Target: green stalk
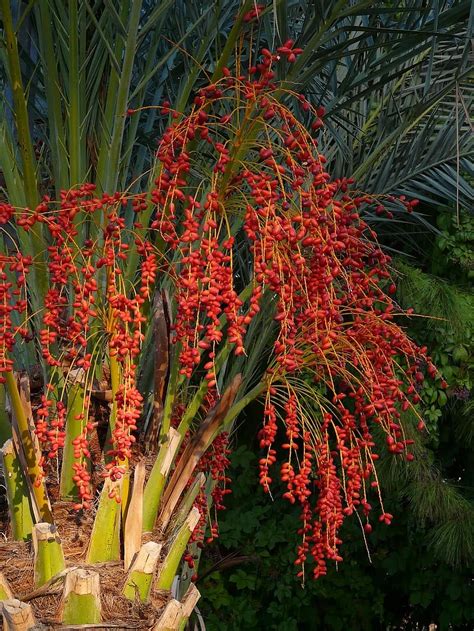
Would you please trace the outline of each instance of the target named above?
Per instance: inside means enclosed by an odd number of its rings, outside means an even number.
[[[77,568],[67,572],[64,587],[62,608],[62,622],[66,625],[91,625],[100,623],[102,619],[100,593],[100,577],[98,573],[87,569]]]
[[[187,407],[178,427],[178,431],[181,436],[181,440],[183,440],[186,433],[197,414],[208,389],[207,380],[203,379],[199,388],[196,392],[193,398]],[[231,348],[231,344],[226,344],[219,352],[215,360],[216,375],[229,355]]]
[[[119,69],[112,63],[110,69],[110,73],[105,107],[101,122],[102,132],[100,143],[96,177],[96,181],[99,192],[106,190],[106,180],[107,162],[114,125],[114,117],[116,110],[116,100],[119,84]],[[117,59],[121,58],[123,51],[123,44],[117,34],[113,52],[109,50],[110,59]],[[123,24],[127,14],[129,3],[125,1],[121,3],[121,10],[120,17]],[[124,115],[125,111],[120,113]]]
[[[120,376],[121,372],[120,365],[115,355],[110,355],[110,375],[112,395],[112,407],[109,421],[108,436],[107,438],[110,439],[116,423],[117,410],[117,406],[116,395],[119,389],[120,383]]]
[[[115,491],[120,493],[122,484],[122,480],[113,483],[108,477],[105,481],[100,497],[99,504],[92,531],[87,554],[87,563],[91,564],[93,563],[120,560],[120,540],[121,506],[114,498],[108,495]]]
[[[43,585],[60,572],[65,569],[65,564],[64,555],[61,542],[56,528],[53,524],[45,523],[37,523],[33,529],[33,540],[35,552],[34,573],[35,587],[39,587]]]
[[[182,417],[178,427],[178,431],[180,434],[182,441],[191,423],[195,418],[208,390],[207,380],[203,379],[198,390],[195,393],[193,398],[187,407]]]
[[[0,154],[0,169],[4,178],[9,201],[12,205],[20,207],[26,206],[23,184],[16,157],[10,130],[5,121],[5,113],[3,104],[0,102],[0,143],[2,147]],[[28,236],[21,230],[21,234],[29,240]]]
[[[181,346],[179,342],[175,347],[171,363],[171,367],[165,399],[163,407],[163,411],[160,429],[160,438],[163,438],[167,436],[170,429],[171,418],[178,385],[179,375],[179,362],[178,360]]]
[[[194,563],[193,568],[189,568],[187,565],[183,565],[180,575],[180,593],[186,590],[189,586],[194,584],[191,580],[194,574],[199,574],[199,566],[201,558],[202,550],[198,545],[196,541],[187,546],[188,547],[187,552],[193,557]],[[208,492],[207,487],[210,485],[206,485],[206,490],[205,488],[206,497]],[[208,500],[208,510],[210,509]]]
[[[75,383],[70,388],[68,394],[66,429],[62,461],[60,487],[60,496],[64,499],[73,499],[77,498],[77,486],[73,479],[75,472],[73,466],[81,461],[81,457],[75,457],[73,441],[83,434],[83,426],[86,421],[85,419],[77,419],[76,417],[84,413],[84,389],[81,384]]]
[[[260,382],[251,390],[234,404],[229,410],[223,421],[223,431],[229,431],[233,422],[245,407],[262,394],[265,390],[267,386],[264,382]]]
[[[82,169],[81,126],[82,122],[81,117],[80,98],[81,78],[79,68],[79,39],[78,0],[69,0],[69,35],[68,39],[69,47],[69,143],[70,169],[70,185],[75,186],[82,183]],[[76,224],[80,219],[80,213],[75,218]]]
[[[49,126],[49,135],[52,157],[52,165],[55,185],[58,196],[60,190],[68,188],[67,167],[67,153],[64,143],[64,128],[61,107],[61,96],[57,65],[57,56],[55,52],[52,28],[52,18],[48,1],[36,4],[37,17],[39,26],[38,31],[41,54],[43,60],[45,72],[45,87],[47,102],[47,110]]]
[[[242,32],[242,25],[244,16],[254,4],[254,0],[245,0],[235,20],[232,28],[227,38],[224,48],[216,65],[215,70],[211,78],[211,84],[221,77],[223,69],[226,65],[234,49],[238,37]],[[126,281],[132,281],[138,264],[138,254],[135,247],[131,247],[128,254],[128,261],[127,270],[125,275]],[[148,207],[141,215],[141,222],[145,227],[143,231],[139,231],[142,235],[146,229],[153,209],[152,205],[149,200]],[[151,185],[159,175],[161,164],[156,160],[150,172],[148,183]],[[195,79],[195,76],[190,76],[190,86]],[[179,108],[183,109],[183,105],[180,101]]]
[[[112,434],[116,424],[117,414],[117,404],[116,395],[120,386],[121,372],[121,367],[115,355],[110,355],[110,374],[112,397],[112,406],[109,421],[106,442],[112,441]],[[130,476],[128,471],[123,476],[121,480],[121,505],[122,515],[124,516],[128,505],[130,485]],[[119,465],[128,470],[129,463],[127,459],[119,462]]]
[[[191,568],[184,566],[180,575],[180,593],[184,592],[193,584],[191,580],[193,574],[199,573],[199,566],[201,559],[202,547],[199,547],[196,541],[188,546],[188,552],[193,556],[194,562],[194,567]],[[209,516],[213,503],[212,493],[218,481],[212,479],[212,476],[208,476],[205,486],[203,491],[206,497],[207,503],[207,513]]]
[[[21,73],[21,69],[16,34],[14,29],[12,15],[9,0],[0,0],[0,13],[2,17],[4,38],[8,63],[9,77],[11,84],[18,143],[22,162],[22,175],[25,198],[26,202],[31,209],[35,208],[39,200],[38,189],[35,167],[35,160],[29,127],[27,106]],[[35,301],[34,307],[36,311],[46,293],[47,281],[45,273],[40,266],[43,255],[44,244],[41,235],[41,230],[36,226],[30,231],[29,238],[30,251],[35,259],[34,273],[38,295]]]
[[[2,18],[7,57],[11,83],[16,124],[18,135],[18,141],[23,167],[23,176],[26,200],[30,208],[34,208],[38,201],[38,193],[35,169],[35,160],[29,127],[27,107],[22,78],[17,42],[9,0],[0,0],[0,11]]]
[[[13,538],[17,541],[30,539],[33,526],[33,519],[31,509],[29,502],[29,491],[19,461],[15,452],[12,440],[7,440],[0,452],[5,481],[6,490]]]
[[[226,43],[214,70],[210,83],[213,83],[219,79],[222,75],[223,68],[227,65],[230,56],[234,51],[235,44],[239,36],[242,32],[243,17],[255,4],[254,0],[245,0],[245,1],[236,17],[232,28],[227,38]]]
[[[19,434],[25,458],[27,469],[25,473],[29,476],[41,520],[52,524],[53,520],[49,500],[44,479],[36,458],[36,447],[29,429],[28,420],[22,403],[15,376],[11,371],[6,374],[6,382],[11,402],[13,414],[18,426]]]
[[[180,434],[174,429],[170,428],[166,439],[162,443],[145,488],[143,500],[143,532],[151,532],[154,527],[158,513],[159,504],[167,478],[169,472],[181,440]]]
[[[151,541],[144,544],[139,551],[135,560],[130,568],[125,586],[123,590],[124,596],[130,600],[134,601],[138,598],[141,602],[148,602],[153,580],[153,576],[158,562],[161,549],[161,544]]]
[[[111,192],[115,190],[118,181],[120,161],[120,151],[122,146],[126,117],[127,106],[136,49],[138,30],[141,12],[142,0],[132,0],[130,15],[127,31],[124,59],[117,92],[111,95],[114,101],[115,122],[113,124],[113,129],[110,146],[103,150],[99,157],[98,176],[99,183],[106,191]]]
[[[126,511],[122,510],[122,517],[124,522],[123,535],[123,549],[124,569],[127,571],[136,555],[140,549],[142,536],[143,502],[144,485],[146,472],[145,465],[145,460],[140,460],[135,467],[132,491],[130,495],[130,499]]]
[[[183,524],[178,531],[174,540],[160,568],[156,585],[157,589],[164,590],[170,590],[174,577],[176,575],[179,564],[186,548],[190,537],[196,526],[200,518],[200,513],[198,509],[194,507]]]
[[[183,524],[193,505],[196,498],[206,482],[206,478],[204,473],[200,471],[197,475],[193,483],[187,491],[182,500],[179,506],[174,523],[174,528],[179,528]]]

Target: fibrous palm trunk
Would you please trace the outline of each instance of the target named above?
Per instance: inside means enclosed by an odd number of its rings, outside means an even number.
[[[8,540],[0,546],[0,606],[5,629],[19,631],[45,626],[52,629],[77,625],[107,628],[183,629],[199,597],[199,592],[193,583],[183,595],[171,589],[189,539],[199,520],[201,512],[192,504],[203,483],[203,474],[198,474],[193,484],[185,484],[193,479],[196,465],[218,431],[224,415],[232,403],[240,383],[239,376],[224,394],[175,464],[174,460],[180,443],[178,432],[172,428],[158,451],[129,465],[128,498],[117,504],[114,494],[117,486],[123,491],[124,479],[116,483],[107,478],[100,492],[97,510],[76,512],[73,501],[51,501],[50,520],[42,520],[34,487],[34,480],[27,464],[35,457],[25,453],[25,445],[34,442],[34,432],[29,425],[29,437],[19,436],[17,418],[22,412],[12,404],[12,438],[5,443],[1,452],[11,527]],[[31,414],[26,376],[14,379],[22,394],[18,399],[26,416]],[[43,488],[50,496],[55,484],[50,481]]]

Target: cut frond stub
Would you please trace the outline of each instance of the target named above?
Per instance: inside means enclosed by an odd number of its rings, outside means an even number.
[[[35,552],[34,574],[35,586],[39,587],[43,585],[65,568],[65,563],[63,550],[56,526],[48,523],[37,523],[33,529],[33,541]]]
[[[101,622],[100,579],[99,574],[90,570],[80,568],[69,571],[66,576],[63,594],[63,606],[62,621],[66,624],[95,624]]]
[[[29,631],[36,628],[36,621],[30,604],[22,602],[16,599],[12,599],[3,602],[1,610],[3,614],[4,626],[4,631]]]
[[[152,585],[153,577],[160,555],[162,545],[152,541],[144,544],[140,549],[130,569],[123,592],[127,599],[134,600],[138,597],[140,601],[147,603]]]

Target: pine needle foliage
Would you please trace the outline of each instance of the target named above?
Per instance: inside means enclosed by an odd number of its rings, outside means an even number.
[[[389,458],[382,459],[379,470],[382,487],[399,496],[406,505],[416,524],[429,527],[429,545],[438,558],[451,565],[470,565],[474,557],[474,503],[462,479],[458,480],[450,479],[443,474],[433,452],[429,447],[429,437],[423,442],[418,440],[414,450],[415,458],[409,465],[397,459]],[[416,418],[411,418],[411,424],[407,418],[406,430],[410,436],[410,426],[414,437]]]
[[[467,327],[474,325],[474,299],[472,295],[463,289],[458,287],[453,283],[427,273],[401,259],[397,259],[394,264],[399,274],[397,288],[397,297],[404,308],[413,307],[416,313],[425,316],[422,324],[431,330],[438,329],[449,331],[457,336],[462,336]]]

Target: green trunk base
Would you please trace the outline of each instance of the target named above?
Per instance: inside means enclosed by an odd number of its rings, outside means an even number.
[[[131,573],[123,592],[124,596],[130,600],[135,600],[136,598],[145,603],[148,599],[152,584],[153,575],[137,571]]]
[[[98,510],[95,518],[87,555],[87,563],[94,564],[92,563],[120,560],[120,537],[121,515],[121,505],[108,495],[115,491],[120,497],[122,479],[118,482],[112,482],[108,477],[101,492]]]
[[[96,603],[96,599],[93,595],[89,594],[80,595],[72,593],[69,596],[64,606],[63,618],[63,622],[67,624],[91,624],[98,623],[102,620],[100,614],[97,610]]]
[[[134,600],[138,599],[143,602],[148,601],[152,585],[154,573],[158,562],[162,545],[154,542],[148,542],[141,547],[130,569],[123,592],[124,596],[130,600]]]
[[[63,594],[63,602],[62,619],[63,623],[71,625],[90,624],[96,624],[101,622],[102,617],[101,613],[100,590],[100,578],[98,573],[88,570],[79,568],[69,572],[66,577]]]
[[[170,469],[181,440],[181,436],[175,429],[171,428],[168,433],[166,441],[162,443],[145,488],[143,500],[143,532],[152,532],[158,514],[159,504]]]
[[[0,572],[0,601],[8,600],[13,598],[13,595],[10,587],[8,582],[6,578],[3,574],[4,573]]]
[[[35,587],[39,587],[43,585],[57,574],[64,570],[65,566],[64,556],[61,542],[55,526],[47,523],[39,523],[34,526],[33,533],[33,540],[35,551],[34,576],[35,582]]]
[[[8,504],[13,538],[17,541],[26,540],[31,538],[33,523],[33,519],[29,499],[29,490],[11,439],[4,444],[0,453],[4,474]]]
[[[197,508],[193,508],[185,521],[177,533],[175,538],[160,568],[156,585],[159,590],[170,590],[180,562],[188,543],[190,537],[200,518],[200,513]]]

